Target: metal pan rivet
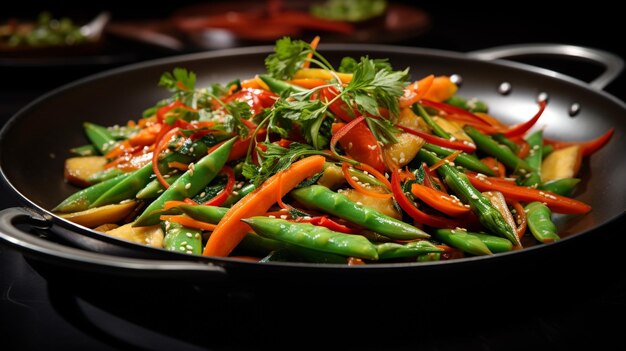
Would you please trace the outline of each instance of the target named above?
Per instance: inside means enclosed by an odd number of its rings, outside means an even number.
[[[537,101],[540,102],[548,101],[549,97],[548,93],[544,92],[540,92],[538,96],[537,97]]]
[[[572,103],[569,108],[569,113],[570,117],[574,117],[575,116],[580,112],[581,108],[580,104],[576,102],[574,103]]]
[[[452,74],[450,77],[451,82],[457,85],[457,86],[461,86],[463,82],[463,78],[460,75],[456,74]]]
[[[507,95],[511,92],[512,88],[511,84],[508,82],[503,82],[499,85],[498,90],[498,92],[503,95]]]

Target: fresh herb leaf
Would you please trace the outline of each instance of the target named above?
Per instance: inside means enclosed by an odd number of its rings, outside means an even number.
[[[196,78],[196,74],[184,68],[176,67],[178,68],[174,68],[172,72],[166,72],[160,77],[159,85],[167,89],[172,92],[178,92],[182,91],[189,92],[193,92],[195,88]]]
[[[253,182],[257,187],[271,176],[288,168],[294,162],[301,157],[319,153],[319,151],[313,149],[311,146],[294,142],[289,145],[289,148],[284,148],[272,143],[263,143],[266,151],[259,151],[260,158],[263,160],[259,167],[252,165],[244,164],[242,174]]]
[[[395,127],[389,120],[384,119],[366,118],[366,122],[368,126],[378,141],[382,142],[384,144],[393,144],[398,142],[396,137],[401,131]]]
[[[356,70],[358,65],[358,61],[351,57],[343,57],[338,70],[338,71],[344,73],[354,73]],[[385,69],[390,70],[394,70],[387,59],[372,59],[376,70],[381,70]],[[369,58],[366,55],[365,58]]]
[[[309,44],[300,40],[292,40],[288,37],[285,37],[276,41],[275,49],[274,53],[270,54],[265,60],[267,72],[274,78],[286,80],[291,78],[307,59],[307,55],[312,51]]]
[[[228,111],[228,115],[226,115],[223,123],[229,133],[236,133],[242,137],[247,137],[249,133],[249,128],[242,122],[242,118],[247,120],[252,117],[252,113],[249,106],[246,102],[233,100],[224,106],[227,111]]]

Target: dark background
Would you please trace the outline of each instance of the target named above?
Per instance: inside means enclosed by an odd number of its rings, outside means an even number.
[[[540,274],[532,286],[517,290],[508,285],[483,288],[488,277],[481,276],[472,284],[460,286],[451,285],[444,302],[429,289],[429,281],[417,279],[413,289],[391,290],[381,287],[339,289],[237,292],[211,289],[182,283],[92,276],[75,276],[73,272],[51,271],[6,246],[0,246],[0,346],[4,350],[72,349],[108,350],[133,349],[218,349],[271,347],[297,349],[330,344],[345,349],[409,349],[464,350],[537,349],[567,350],[579,345],[610,350],[624,349],[625,277],[617,268],[623,242],[623,219],[606,230],[607,235],[597,241],[585,242],[563,258],[564,262],[577,262],[568,271],[567,276]],[[522,43],[557,43],[583,45],[603,49],[626,58],[622,12],[602,2],[587,2],[583,7],[570,4],[546,8],[546,2],[508,1],[495,5],[407,2],[427,11],[433,24],[426,33],[394,44],[465,52],[495,46]],[[67,60],[67,64],[33,64],[0,56],[0,122],[4,122],[21,107],[45,92],[81,77],[121,65],[175,54],[161,49],[121,39],[113,39],[98,61]],[[50,10],[54,15],[88,19],[104,9],[111,11],[115,20],[167,18],[173,11],[194,1],[161,2],[142,6],[120,1],[91,1],[87,7],[33,2],[14,3],[0,12],[0,21],[10,17],[33,17],[41,10]],[[526,60],[588,81],[602,70],[594,65],[542,58]],[[626,79],[622,76],[605,89],[620,99],[626,98]],[[0,208],[19,205],[3,188],[0,197]]]

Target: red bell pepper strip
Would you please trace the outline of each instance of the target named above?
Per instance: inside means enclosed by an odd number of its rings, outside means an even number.
[[[470,208],[463,205],[458,199],[454,198],[449,195],[442,192],[417,183],[414,183],[411,188],[412,194],[431,207],[443,213],[452,217],[456,217],[470,213]]]
[[[321,90],[321,100],[327,103],[333,101],[329,106],[329,109],[338,117],[346,123],[351,121],[356,118],[357,115],[359,115],[358,111],[349,107],[343,100],[339,99],[334,100],[338,95],[336,88],[332,87],[328,87]]]
[[[322,226],[327,228],[333,231],[338,232],[350,234],[355,234],[359,232],[359,230],[355,228],[351,228],[345,225],[339,223],[325,216],[317,216],[310,218],[301,218],[296,221],[299,222],[310,223],[317,226]]]
[[[171,111],[177,108],[182,108],[189,111],[196,112],[197,112],[197,110],[191,107],[186,105],[180,101],[179,100],[175,100],[167,105],[159,108],[156,113],[157,121],[160,123],[164,123],[165,117],[166,114]]]
[[[511,127],[502,133],[507,137],[511,138],[522,135],[528,131],[537,121],[543,113],[546,107],[547,103],[545,100],[539,102],[539,111],[529,120]]]
[[[475,188],[480,191],[500,191],[509,200],[524,202],[538,201],[546,204],[553,212],[567,214],[584,214],[588,212],[592,209],[589,205],[579,201],[552,193],[548,191],[516,185],[514,182],[492,177],[479,176],[470,172],[466,172],[468,178]]]
[[[241,101],[247,103],[250,107],[252,114],[255,116],[261,112],[265,108],[272,106],[276,100],[277,95],[271,92],[265,90],[259,89],[243,88],[234,94],[228,96],[222,99],[223,102],[226,103],[236,100]],[[220,106],[215,106],[216,109]]]
[[[338,141],[343,149],[356,161],[370,165],[375,169],[380,172],[384,171],[385,167],[382,158],[382,151],[374,135],[364,122],[365,117],[361,116],[346,124],[338,123],[333,124],[333,136],[330,143],[331,151],[336,154],[335,146]]]
[[[614,133],[614,129],[613,127],[608,130],[604,134],[597,138],[592,140],[580,142],[570,142],[553,140],[553,139],[544,138],[544,144],[552,145],[555,149],[559,149],[574,145],[578,145],[581,146],[581,151],[583,156],[588,156],[594,153],[606,145],[611,138]]]
[[[223,204],[232,192],[234,188],[235,182],[235,177],[232,169],[228,166],[223,166],[221,173],[227,174],[227,183],[223,190],[218,194],[212,198],[203,203],[203,205],[215,206],[219,206]]]
[[[473,153],[476,149],[475,144],[465,141],[459,141],[457,140],[453,141],[411,128],[405,127],[401,125],[396,125],[396,127],[410,134],[421,137],[423,139],[427,142],[435,145],[452,149],[459,150],[469,153]]]
[[[466,228],[466,223],[458,220],[449,219],[437,216],[429,215],[418,209],[406,196],[402,190],[402,187],[399,180],[400,176],[397,168],[394,168],[392,172],[391,182],[392,190],[394,197],[401,208],[410,216],[419,223],[433,227],[453,229],[457,227]]]

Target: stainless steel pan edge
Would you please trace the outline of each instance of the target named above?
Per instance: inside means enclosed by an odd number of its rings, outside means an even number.
[[[97,267],[118,272],[170,272],[175,271],[198,272],[205,276],[209,271],[211,275],[220,276],[226,273],[221,267],[215,269],[217,265],[225,267],[258,265],[251,263],[228,259],[201,259],[189,261],[189,257],[167,253],[167,262],[152,259],[144,260],[133,258],[116,257],[94,252],[87,252],[48,242],[24,232],[16,226],[16,222],[26,222],[25,216],[36,217],[19,209],[8,209],[0,212],[0,238],[34,256],[46,257],[53,263],[65,262],[70,266],[76,263],[87,261],[86,268],[91,269]],[[128,248],[136,254],[137,246],[96,233],[68,222],[54,215],[34,202],[15,188],[4,173],[4,169],[0,169],[4,183],[30,208],[34,209],[44,221],[47,228],[61,232],[70,230],[70,234],[78,232],[97,241],[109,242],[117,246]],[[181,58],[169,58],[146,63],[141,63],[95,75],[60,88],[36,100],[17,114],[0,132],[0,141],[19,115],[37,107],[40,102],[75,86],[110,75],[119,74],[143,67],[174,63]],[[550,71],[509,61],[498,61],[495,65],[500,65],[551,76],[587,88],[587,84],[571,77]],[[375,45],[353,47],[349,45],[327,45],[320,49],[325,50],[383,51],[404,53],[413,51],[406,48]],[[269,51],[270,47],[228,50],[221,52],[185,55],[186,59],[215,57],[245,54],[262,50]],[[457,58],[466,60],[487,55],[485,51],[471,55],[434,50],[415,49],[415,53]],[[463,260],[423,264],[418,267],[459,265],[486,260],[482,258],[468,258]],[[369,266],[365,270],[377,269],[382,270],[407,268],[413,270],[418,265],[390,264]],[[321,267],[336,268],[331,265],[326,266],[301,264],[288,265],[279,264],[284,267],[292,266],[298,270],[307,269],[319,270]],[[608,66],[607,72],[617,75],[623,65],[618,57],[618,65]],[[599,94],[626,109],[623,102],[604,92],[598,91]],[[491,261],[496,261],[517,253],[507,253],[488,258]],[[528,252],[550,248],[552,244],[538,246],[524,250]],[[600,224],[601,227],[625,214],[624,209],[617,215]],[[605,77],[601,83],[596,84],[595,89],[607,83],[610,79]],[[351,267],[355,270],[364,270],[358,267]]]

